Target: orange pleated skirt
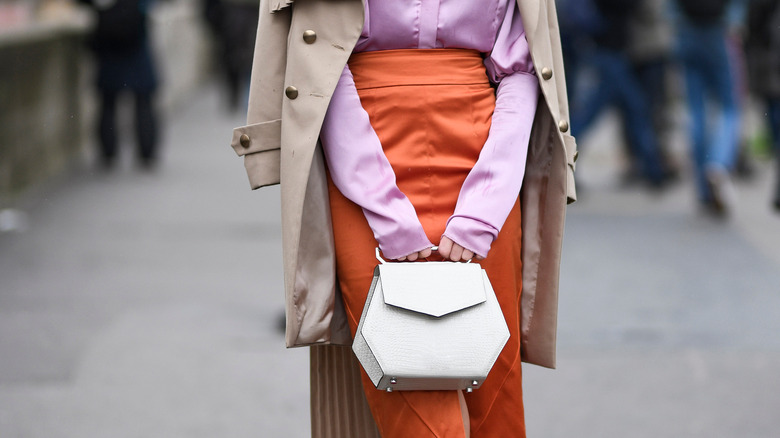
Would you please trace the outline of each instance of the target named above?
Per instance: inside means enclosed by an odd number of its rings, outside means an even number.
[[[461,186],[476,161],[488,135],[496,99],[478,52],[459,49],[435,49],[431,50],[393,50],[352,54],[349,63],[360,98],[396,175],[398,186],[411,201],[430,241],[438,245],[448,218],[453,214]],[[459,391],[397,391],[389,393],[376,389],[364,372],[363,383],[368,403],[383,438],[462,438],[525,437],[520,350],[521,244],[521,217],[519,201],[515,205],[485,260],[479,262],[487,271],[510,330],[510,338],[482,387],[472,393],[463,394]],[[338,279],[353,336],[357,327],[377,263],[373,253],[377,243],[360,207],[348,201],[329,180],[329,191],[335,241]]]

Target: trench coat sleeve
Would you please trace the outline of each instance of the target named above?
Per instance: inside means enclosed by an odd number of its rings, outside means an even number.
[[[244,163],[252,189],[280,183],[282,99],[286,66],[287,36],[291,20],[291,8],[281,9],[271,13],[265,3],[261,1],[257,37],[254,55],[247,120],[247,125],[234,129],[231,145],[238,155],[244,157]],[[272,8],[278,2],[271,2]]]
[[[331,0],[327,2],[312,1],[282,8],[272,0],[261,0],[258,29],[251,82],[247,125],[234,129],[232,147],[238,154],[242,155],[252,189],[281,182],[282,208],[282,233],[286,311],[287,317],[286,343],[288,347],[327,343],[348,344],[350,339],[342,304],[336,289],[334,251],[323,156],[318,141],[320,127],[335,85],[362,27],[362,3],[358,0]],[[315,38],[309,41],[304,38],[309,29],[317,29]],[[294,85],[298,91],[294,95],[288,92]]]
[[[234,129],[232,147],[244,160],[251,187],[256,188],[282,182],[282,210],[287,326],[286,341],[288,346],[319,344],[310,348],[310,367],[312,438],[380,438],[362,391],[359,367],[349,346],[324,345],[330,343],[349,343],[350,339],[339,297],[333,293],[335,273],[333,263],[321,253],[332,243],[325,185],[323,158],[314,143],[317,135],[306,135],[306,130],[319,131],[317,124],[308,114],[300,115],[284,104],[285,79],[308,89],[297,101],[306,104],[301,110],[321,111],[323,118],[327,104],[312,104],[328,94],[317,91],[323,82],[313,83],[305,77],[309,71],[322,81],[328,77],[321,65],[317,69],[305,64],[327,61],[333,50],[350,52],[349,43],[333,36],[325,31],[347,7],[357,26],[362,25],[362,15],[353,13],[361,7],[352,7],[353,0],[332,0],[328,2],[306,2],[293,13],[292,0],[260,0],[260,17],[250,89],[250,100],[247,125]],[[313,151],[311,164],[284,159],[283,148],[290,154],[311,139]],[[295,31],[300,38],[302,29],[323,29],[318,36],[319,44],[301,46],[301,40],[290,42],[288,37]],[[303,165],[311,169],[308,178],[299,180],[293,177],[301,174],[291,167]],[[316,49],[316,56],[302,51]],[[282,118],[287,126],[287,138],[283,129]],[[299,124],[304,124],[307,129],[301,130]],[[294,208],[303,201],[303,208]],[[344,321],[341,327],[336,327],[339,321]]]

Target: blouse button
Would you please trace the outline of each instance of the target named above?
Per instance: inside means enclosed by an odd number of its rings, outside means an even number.
[[[311,30],[305,30],[303,34],[303,39],[305,43],[309,44],[313,44],[316,40],[317,36],[315,31]]]
[[[564,133],[568,131],[569,129],[569,123],[565,120],[561,120],[558,124],[559,130]]]
[[[298,90],[296,87],[292,86],[288,86],[285,91],[285,95],[290,99],[292,100],[297,98],[298,96]]]
[[[551,79],[553,75],[553,71],[549,68],[548,67],[544,67],[541,71],[542,78],[545,80],[549,80]]]

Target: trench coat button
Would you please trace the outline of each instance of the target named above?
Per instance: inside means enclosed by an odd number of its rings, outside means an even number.
[[[569,129],[569,123],[565,120],[561,120],[558,124],[559,130],[564,133],[568,131]]]
[[[298,90],[296,87],[292,86],[288,86],[285,91],[285,95],[290,99],[296,99],[298,96]]]
[[[545,80],[549,80],[552,78],[553,74],[553,70],[547,67],[543,67],[541,71],[542,78]]]
[[[250,144],[250,137],[246,134],[242,134],[239,139],[240,145],[244,148],[249,148]]]
[[[309,44],[313,44],[316,40],[317,36],[315,31],[311,30],[305,30],[303,34],[303,39],[305,43]]]
[[[573,158],[573,162],[575,162],[576,163],[578,158],[579,152],[577,151],[576,150]]]

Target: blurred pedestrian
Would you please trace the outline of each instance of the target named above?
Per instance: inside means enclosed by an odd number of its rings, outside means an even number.
[[[203,7],[206,20],[214,34],[217,41],[218,55],[214,58],[218,63],[217,67],[222,78],[227,97],[228,107],[234,112],[247,106],[248,87],[251,73],[253,52],[257,28],[259,8],[257,0],[205,0]]]
[[[646,98],[651,117],[650,121],[655,132],[656,146],[666,177],[670,178],[677,174],[669,149],[672,124],[670,119],[668,81],[669,69],[673,58],[674,44],[673,24],[668,11],[668,0],[639,0],[629,22],[629,32],[627,52],[634,71]],[[638,174],[640,169],[630,169],[633,175]],[[628,153],[633,154],[636,148],[630,146]]]
[[[689,110],[691,117],[691,127],[692,157],[699,200],[706,210],[717,215],[725,215],[731,210],[737,197],[730,175],[736,158],[739,120],[739,113],[733,76],[733,69],[727,49],[727,13],[730,0],[676,0],[681,18],[678,35],[679,56],[684,72]],[[713,121],[714,125],[708,127],[708,121]],[[710,110],[716,111],[714,116],[710,114]]]
[[[553,366],[554,358],[556,299],[565,206],[576,199],[573,176],[576,143],[569,133],[566,92],[554,0],[335,1],[313,0],[290,2],[261,0],[260,27],[247,126],[235,128],[232,146],[243,158],[253,186],[282,183],[283,235],[287,300],[287,340],[289,346],[323,344],[311,348],[313,436],[364,437],[386,437],[525,437],[521,361]],[[377,245],[388,259],[412,261],[427,257],[464,262],[472,257],[487,271],[512,335],[479,391],[379,391],[362,372],[363,392],[358,389],[361,374],[354,371],[352,350],[332,344],[349,344],[361,314],[376,264],[372,259]]]
[[[752,91],[763,100],[766,108],[766,124],[769,128],[770,136],[775,158],[776,172],[776,180],[773,201],[774,208],[780,212],[780,0],[752,0],[749,5],[746,45],[750,86]]]
[[[572,133],[577,136],[583,135],[602,112],[607,108],[614,105],[620,110],[626,135],[632,148],[643,176],[655,188],[663,186],[665,172],[658,153],[656,136],[651,123],[651,115],[647,98],[634,73],[627,52],[627,47],[630,35],[629,24],[637,4],[631,1],[617,0],[594,0],[605,25],[593,35],[595,46],[588,60],[596,70],[597,82],[592,88],[579,93],[572,112]]]
[[[114,167],[119,151],[119,137],[117,131],[117,109],[120,97],[124,94],[132,95],[135,108],[135,135],[138,162],[144,168],[153,168],[158,157],[158,121],[154,101],[158,80],[152,53],[148,23],[148,14],[153,0],[78,0],[89,5],[96,11],[97,22],[90,38],[90,45],[96,55],[97,65],[97,87],[100,99],[99,123],[100,157],[102,165],[108,169]]]
[[[737,105],[741,112],[747,105],[749,95],[747,61],[745,55],[744,39],[747,32],[747,7],[751,0],[732,0],[729,4],[726,14],[727,29],[726,34],[726,45],[732,70],[732,77],[734,84]],[[737,128],[737,139],[735,163],[732,173],[735,177],[750,178],[753,174],[753,168],[749,152],[749,133],[744,125],[744,119],[740,116]]]
[[[579,93],[580,66],[588,61],[589,53],[592,49],[593,44],[592,37],[595,33],[600,32],[606,24],[597,9],[593,0],[555,0],[557,8],[564,61],[566,68],[566,82],[568,94],[570,101],[575,102]]]

